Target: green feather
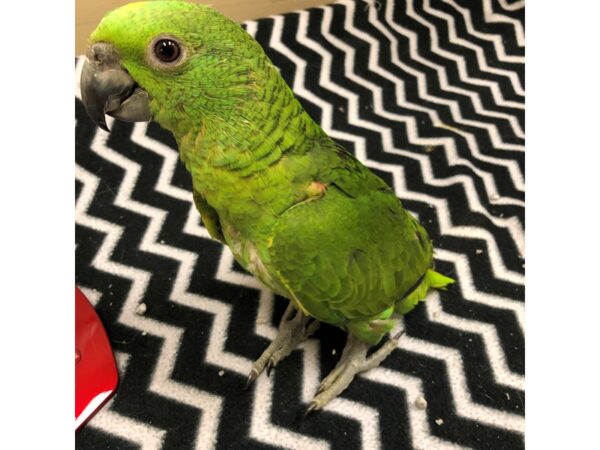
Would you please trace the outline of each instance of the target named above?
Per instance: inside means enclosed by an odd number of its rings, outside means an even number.
[[[428,269],[424,278],[417,288],[404,299],[397,303],[395,310],[396,313],[403,315],[408,313],[417,305],[419,301],[425,300],[427,292],[430,288],[445,289],[447,285],[451,284],[456,281],[451,278],[447,277],[431,269]]]
[[[257,42],[238,25],[209,7],[180,1],[153,1],[129,4],[108,14],[90,37],[91,43],[100,41],[112,44],[120,55],[121,64],[142,89],[147,90],[154,120],[173,133],[178,143],[181,159],[191,174],[195,203],[211,236],[227,244],[240,264],[278,293],[291,299],[298,309],[320,320],[343,328],[369,343],[378,342],[394,325],[393,312],[405,314],[424,299],[429,288],[443,288],[454,280],[433,271],[433,247],[425,229],[406,211],[389,186],[328,137],[318,124],[308,115]],[[164,67],[151,62],[152,42],[164,34],[175,38],[183,48],[183,59],[175,65]]]

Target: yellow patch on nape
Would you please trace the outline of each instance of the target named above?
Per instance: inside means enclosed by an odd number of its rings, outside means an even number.
[[[123,14],[128,15],[133,13],[142,8],[147,4],[150,2],[148,1],[135,1],[137,2],[133,2],[125,4],[113,10],[112,12],[116,12],[119,14]],[[153,0],[155,1],[159,1],[161,0]]]
[[[123,11],[134,10],[139,8],[144,5],[148,1],[138,1],[136,2],[131,2],[126,4],[121,7]],[[151,1],[153,0],[149,0]]]
[[[168,6],[183,5],[192,5],[195,3],[191,2],[182,0],[145,0],[141,1],[137,1],[125,4],[113,10],[113,12],[116,12],[120,15],[124,15],[126,16],[131,15],[142,9],[148,9],[149,4],[153,6],[151,9],[153,10],[157,8],[167,8]]]

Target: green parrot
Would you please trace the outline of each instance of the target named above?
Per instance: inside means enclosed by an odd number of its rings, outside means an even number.
[[[425,229],[404,208],[390,187],[338,144],[334,142],[306,112],[261,47],[242,27],[209,7],[185,1],[158,1],[130,3],[107,14],[91,35],[81,78],[82,99],[91,118],[108,132],[104,114],[126,121],[154,121],[174,134],[183,163],[192,176],[193,200],[210,235],[230,248],[236,260],[267,287],[291,301],[280,323],[278,335],[253,365],[247,384],[255,380],[264,370],[268,372],[324,322],[348,331],[347,343],[336,367],[322,382],[307,411],[320,409],[348,386],[356,374],[377,366],[397,345],[399,334],[389,338],[370,356],[367,351],[390,333],[399,317],[412,310],[431,288],[442,288],[455,281],[433,270],[433,247]]]

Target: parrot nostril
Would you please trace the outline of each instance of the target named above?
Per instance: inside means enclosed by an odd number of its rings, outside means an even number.
[[[112,65],[117,65],[119,61],[119,57],[117,52],[113,45],[103,42],[95,43],[89,48],[86,56],[90,62],[95,64],[101,67]]]
[[[92,47],[92,57],[93,61],[98,62],[102,62],[102,57],[101,53],[97,47]]]
[[[100,65],[102,65],[104,59],[101,50],[94,45],[94,46],[90,47],[86,55],[89,62],[93,64]]]

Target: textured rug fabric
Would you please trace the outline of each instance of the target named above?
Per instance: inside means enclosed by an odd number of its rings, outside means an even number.
[[[308,111],[326,131],[392,186],[406,207],[424,222],[435,243],[437,270],[458,280],[447,292],[434,293],[403,321],[406,332],[396,349],[381,367],[357,377],[348,389],[321,412],[301,418],[322,377],[334,367],[346,340],[343,332],[325,325],[267,376],[261,376],[251,390],[243,390],[252,363],[273,338],[287,302],[274,296],[234,263],[231,253],[207,234],[192,203],[189,176],[180,162],[172,136],[155,124],[109,123],[111,134],[94,127],[86,115],[76,90],[76,281],[93,302],[109,334],[119,366],[120,383],[116,396],[75,436],[78,449],[234,449],[238,448],[341,449],[520,449],[524,441],[524,1],[454,0],[343,1],[331,5],[245,23],[246,28],[263,46]],[[77,60],[78,80],[82,59]]]

